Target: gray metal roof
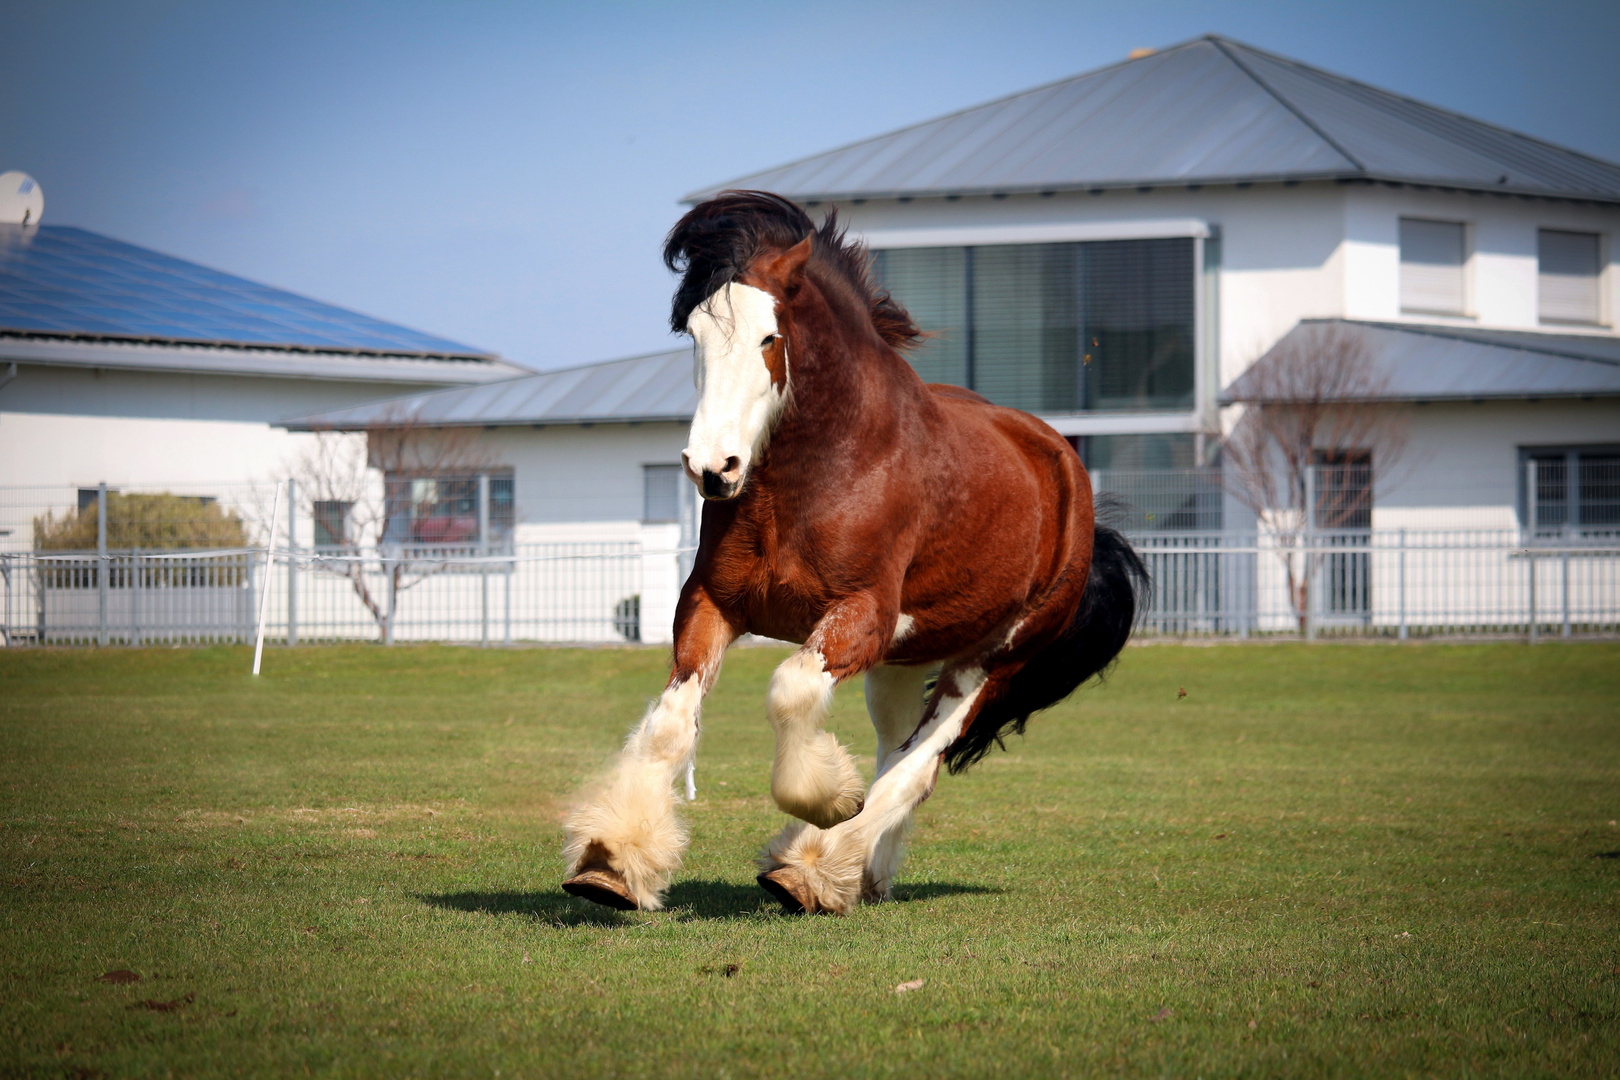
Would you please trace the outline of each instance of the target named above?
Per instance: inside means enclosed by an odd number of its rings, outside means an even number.
[[[1374,398],[1362,397],[1357,400],[1422,401],[1587,397],[1620,397],[1620,339],[1608,336],[1542,333],[1428,325],[1329,319],[1303,321],[1273,347],[1273,352],[1290,345],[1311,326],[1333,324],[1358,330],[1366,343],[1370,360],[1385,379],[1385,390]],[[1264,400],[1250,368],[1220,394],[1221,404]]]
[[[684,199],[693,203],[726,188],[764,188],[801,201],[1297,180],[1365,179],[1620,203],[1620,166],[1212,35],[1152,55],[1090,72],[692,193]]]
[[[409,417],[412,423],[434,426],[505,426],[623,422],[690,421],[697,405],[691,346],[674,350],[543,373],[465,388],[435,392],[292,419],[279,425],[294,430],[359,430]]]

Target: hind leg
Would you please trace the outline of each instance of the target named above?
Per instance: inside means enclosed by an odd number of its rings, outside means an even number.
[[[868,710],[877,734],[877,776],[883,775],[895,750],[917,729],[927,704],[925,689],[927,680],[939,671],[938,665],[905,666],[881,664],[865,674],[865,694]],[[862,884],[862,901],[874,902],[887,899],[904,857],[904,838],[912,820],[909,813],[899,826],[883,833],[875,843]]]

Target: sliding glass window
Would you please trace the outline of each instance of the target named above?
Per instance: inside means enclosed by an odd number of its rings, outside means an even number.
[[[1194,241],[1188,238],[881,250],[873,254],[879,279],[932,337],[908,356],[925,381],[950,383],[975,389],[997,403],[1046,414],[1100,411],[1190,409],[1194,400]]]

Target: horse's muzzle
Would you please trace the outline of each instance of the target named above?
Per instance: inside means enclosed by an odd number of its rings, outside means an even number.
[[[705,499],[719,501],[735,498],[741,492],[743,478],[739,475],[736,480],[727,480],[721,474],[705,469],[701,475],[700,492]]]

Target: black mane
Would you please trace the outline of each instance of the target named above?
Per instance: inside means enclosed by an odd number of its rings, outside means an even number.
[[[905,310],[872,279],[869,256],[863,244],[849,240],[838,225],[836,209],[829,212],[819,229],[802,209],[787,199],[769,192],[728,190],[692,208],[676,223],[666,238],[663,255],[668,270],[684,274],[672,301],[671,326],[676,333],[684,333],[690,313],[709,296],[734,280],[762,253],[789,249],[808,236],[813,236],[811,263],[834,271],[866,305],[878,334],[892,347],[903,348],[916,342],[921,333]]]

